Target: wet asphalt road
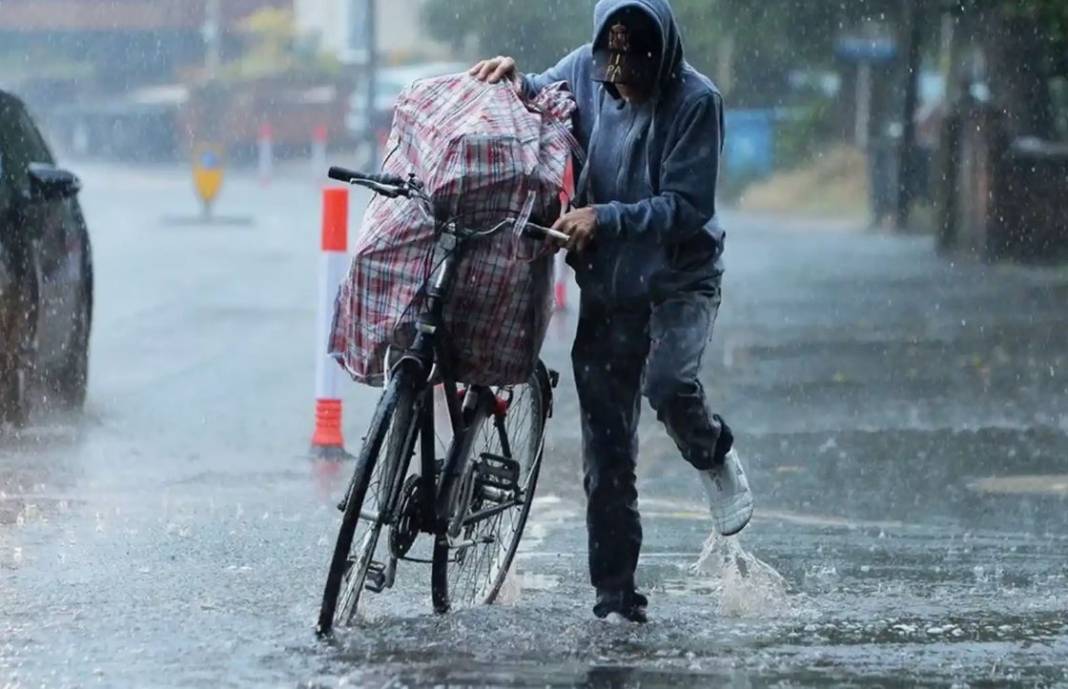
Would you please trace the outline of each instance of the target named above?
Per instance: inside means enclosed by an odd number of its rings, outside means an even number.
[[[566,359],[573,316],[554,322],[544,356],[563,376],[538,500],[506,604],[436,617],[430,613],[428,571],[413,564],[359,627],[324,645],[311,632],[339,516],[332,506],[350,467],[311,463],[305,455],[311,430],[318,207],[317,186],[294,171],[265,190],[246,177],[229,181],[219,211],[255,217],[254,227],[172,227],[162,217],[196,212],[185,172],[83,166],[85,208],[94,237],[98,282],[89,407],[83,419],[38,418],[28,433],[0,440],[0,687],[461,687],[1068,686],[1068,272],[950,263],[935,256],[929,239],[867,235],[824,223],[730,216],[729,267],[723,310],[705,371],[711,398],[738,430],[759,502],[757,517],[740,542],[703,544],[709,531],[693,476],[646,412],[640,473],[646,544],[639,576],[652,601],[650,624],[641,628],[596,622],[588,611],[575,397]],[[348,388],[345,432],[355,446],[367,423],[376,391]]]

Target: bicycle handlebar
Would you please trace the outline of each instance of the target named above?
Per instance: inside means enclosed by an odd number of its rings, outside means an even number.
[[[338,166],[331,166],[328,172],[329,178],[349,184],[354,184],[367,187],[376,192],[392,198],[399,196],[408,196],[413,189],[418,190],[418,186],[413,182],[395,175],[363,173]],[[529,237],[539,239],[551,239],[563,242],[569,241],[567,235],[554,229],[527,222],[523,229],[523,234]],[[507,221],[498,226],[503,228]]]
[[[528,222],[524,227],[523,232],[526,236],[537,239],[544,239],[549,238],[563,242],[567,242],[569,238],[566,234],[557,230]]]
[[[356,183],[365,182],[378,185],[402,187],[407,184],[407,180],[395,175],[380,175],[357,172],[349,169],[337,166],[331,166],[328,172],[328,177],[335,180],[351,184]]]

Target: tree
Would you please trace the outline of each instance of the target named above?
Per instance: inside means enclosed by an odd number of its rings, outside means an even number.
[[[473,37],[478,55],[465,55],[469,58],[502,54],[515,56],[523,69],[531,71],[542,70],[552,65],[570,50],[590,40],[592,32],[592,0],[454,0],[430,0],[424,15],[425,23],[437,38],[451,42],[456,49],[463,50]]]
[[[1068,3],[1063,0],[959,0],[948,8],[954,13],[957,28],[957,46],[969,46],[969,51],[961,51],[955,69],[954,79],[961,84],[979,79],[988,86],[995,106],[1002,112],[1011,135],[1055,136],[1056,113],[1050,87],[1052,78],[1068,76]],[[981,64],[969,57],[981,53],[984,59]]]
[[[833,42],[841,32],[864,20],[891,21],[897,17],[899,3],[892,0],[853,0],[849,2],[828,2],[824,0],[672,0],[686,47],[687,58],[699,69],[715,76],[736,104],[773,105],[784,95],[790,73],[800,68],[829,66],[833,58]],[[473,37],[479,55],[510,54],[518,58],[522,67],[532,70],[544,69],[573,48],[592,39],[592,0],[430,0],[425,19],[434,34],[462,49]]]

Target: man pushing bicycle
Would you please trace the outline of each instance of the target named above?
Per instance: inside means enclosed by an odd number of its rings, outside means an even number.
[[[645,396],[686,460],[696,468],[708,493],[715,528],[724,536],[739,533],[750,521],[754,502],[726,422],[711,412],[699,378],[701,362],[719,308],[724,233],[716,219],[715,194],[724,127],[722,97],[712,82],[684,61],[681,38],[668,0],[600,0],[594,9],[594,41],[577,49],[544,73],[520,75],[512,58],[498,57],[477,63],[470,74],[492,83],[514,78],[528,95],[554,82],[567,81],[576,98],[575,134],[587,153],[577,184],[577,207],[559,219],[554,228],[570,237],[565,244],[581,290],[579,324],[572,357],[581,410],[591,580],[597,595],[594,614],[601,618],[618,615],[635,622],[646,622],[647,599],[636,590],[635,572],[642,539],[636,487],[637,433],[641,395]]]

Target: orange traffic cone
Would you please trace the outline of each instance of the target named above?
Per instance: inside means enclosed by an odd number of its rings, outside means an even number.
[[[328,187],[323,190],[323,203],[319,297],[317,327],[315,430],[312,439],[312,452],[317,458],[342,459],[351,457],[345,452],[342,428],[342,402],[340,394],[341,370],[327,353],[334,301],[339,286],[347,271],[349,259],[347,249],[348,219],[348,188]]]

